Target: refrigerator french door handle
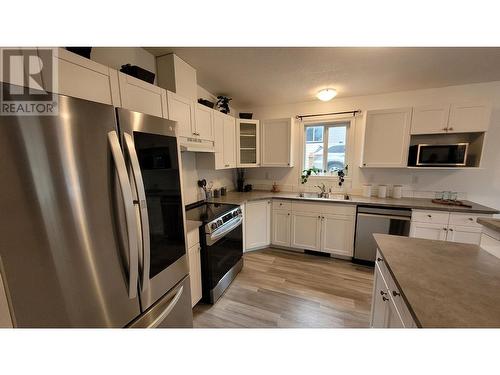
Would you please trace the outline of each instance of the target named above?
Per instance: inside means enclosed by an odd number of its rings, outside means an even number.
[[[128,237],[129,257],[129,270],[128,274],[129,280],[128,286],[129,288],[128,295],[130,299],[136,298],[137,294],[138,272],[138,238],[136,217],[131,187],[129,181],[124,158],[121,149],[116,131],[110,131],[108,134],[108,141],[114,161],[115,168],[117,173],[121,191],[125,210],[127,233]]]
[[[155,328],[159,326],[169,314],[176,305],[180,298],[183,292],[184,286],[181,286],[169,304],[161,314],[159,314],[157,318],[146,327],[147,328]]]
[[[131,165],[135,188],[137,192],[139,211],[140,211],[141,233],[142,241],[138,241],[142,248],[142,271],[141,292],[147,290],[149,286],[150,256],[150,241],[149,224],[146,198],[142,176],[138,159],[134,143],[130,134],[124,132],[124,141]]]

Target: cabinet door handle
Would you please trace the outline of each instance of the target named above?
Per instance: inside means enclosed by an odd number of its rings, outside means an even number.
[[[382,290],[381,289],[380,294],[383,296],[387,295],[387,292],[385,292]]]
[[[448,130],[449,131],[453,131],[453,127],[449,127]]]
[[[399,296],[400,296],[400,293],[394,290],[393,289],[392,294],[394,297]]]
[[[447,131],[449,129],[446,127],[441,130],[443,130]]]
[[[378,262],[382,262],[384,260],[382,258],[378,257],[377,260]]]
[[[432,218],[432,215],[430,214],[426,215],[430,218]]]
[[[451,228],[447,230],[451,231],[449,232],[453,232],[453,229]]]
[[[290,213],[286,214],[289,216],[290,216]]]
[[[474,221],[474,219],[472,218],[468,218],[469,221]]]
[[[383,301],[388,301],[389,299],[384,296],[382,296]]]
[[[445,226],[443,229],[444,231],[448,231],[448,230]]]
[[[321,216],[318,216],[318,219],[321,219]]]

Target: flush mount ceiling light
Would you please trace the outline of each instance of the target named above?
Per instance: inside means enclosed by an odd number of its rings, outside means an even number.
[[[317,96],[318,99],[322,101],[328,101],[332,99],[337,95],[337,91],[335,89],[327,88],[329,89],[324,89],[319,91],[316,96]]]

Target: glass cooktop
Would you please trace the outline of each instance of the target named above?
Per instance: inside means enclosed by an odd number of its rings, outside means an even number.
[[[199,203],[193,204],[186,207],[186,220],[200,221],[204,223],[207,223],[222,216],[226,213],[240,206],[233,204],[226,204],[212,203],[203,202]]]

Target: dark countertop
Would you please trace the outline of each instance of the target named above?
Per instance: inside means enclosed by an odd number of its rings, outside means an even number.
[[[492,230],[500,232],[500,219],[486,218],[478,218],[476,222]]]
[[[500,327],[500,260],[476,245],[403,237],[379,234],[373,234],[387,266],[418,326],[426,328]]]
[[[271,198],[313,201],[319,202],[363,205],[382,206],[417,209],[469,213],[494,214],[500,213],[500,211],[469,201],[462,201],[472,206],[471,208],[456,206],[449,206],[432,203],[431,199],[417,198],[400,198],[402,199],[388,198],[383,199],[374,197],[367,198],[360,196],[351,196],[351,200],[331,200],[322,198],[304,197],[299,197],[298,193],[286,192],[273,193],[268,191],[254,191],[250,192],[228,192],[226,196],[209,200],[218,203],[223,203],[242,204],[248,201],[267,199]]]

